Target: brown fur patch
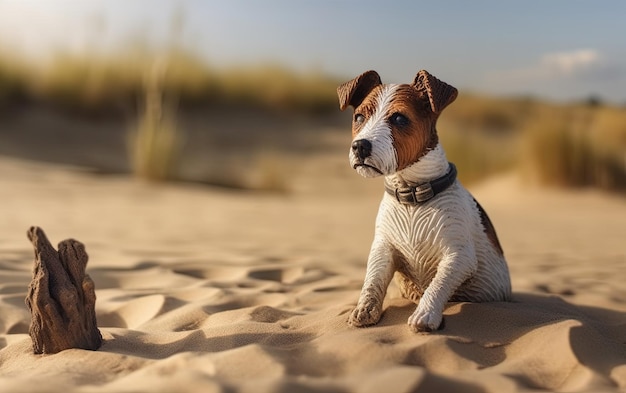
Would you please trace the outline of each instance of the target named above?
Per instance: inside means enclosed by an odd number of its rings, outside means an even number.
[[[366,96],[361,103],[357,108],[355,108],[353,120],[352,127],[352,137],[355,138],[356,136],[367,122],[367,120],[373,115],[376,110],[376,104],[379,97],[382,91],[382,85],[373,88],[369,95]],[[357,115],[363,115],[365,119],[362,123],[358,123],[354,121]]]
[[[411,85],[400,85],[387,110],[386,118],[390,118],[394,113],[399,113],[408,118],[409,124],[405,126],[397,126],[390,123],[395,147],[397,154],[398,170],[401,170],[416,162],[430,150],[437,146],[438,138],[435,127],[437,116],[430,110],[428,98],[426,97]]]
[[[474,197],[473,199],[476,204],[479,211],[481,222],[483,226],[485,232],[488,238],[494,247],[499,253],[501,255],[503,255],[503,250],[501,246],[494,227],[488,216],[486,212]]]

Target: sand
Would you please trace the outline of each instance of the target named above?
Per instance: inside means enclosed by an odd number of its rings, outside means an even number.
[[[390,288],[381,322],[372,328],[350,328],[345,322],[358,297],[382,187],[380,181],[363,179],[348,171],[336,171],[343,161],[325,156],[300,167],[290,195],[242,192],[186,184],[150,185],[122,176],[94,175],[76,168],[49,165],[0,157],[0,391],[5,392],[327,392],[522,392],[527,391],[606,392],[626,391],[626,199],[596,191],[556,191],[529,187],[513,173],[469,187],[494,221],[510,266],[514,291],[514,302],[482,304],[450,303],[444,312],[445,328],[432,334],[413,334],[405,322],[415,307]],[[96,283],[98,324],[105,341],[100,351],[69,350],[53,355],[33,355],[28,334],[29,314],[24,302],[34,256],[25,232],[32,225],[42,226],[53,243],[72,237],[84,242],[90,257],[88,272]]]

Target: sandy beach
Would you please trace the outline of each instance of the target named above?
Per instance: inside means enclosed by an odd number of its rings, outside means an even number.
[[[415,306],[400,297],[394,286],[389,289],[382,321],[372,328],[351,328],[345,323],[358,298],[382,187],[380,179],[366,180],[346,169],[345,154],[314,157],[297,168],[289,194],[246,192],[189,184],[149,184],[121,175],[98,175],[78,168],[0,157],[0,392],[364,392],[524,392],[529,391],[608,392],[626,391],[626,242],[626,199],[594,190],[573,191],[547,190],[530,186],[515,174],[506,174],[469,187],[493,220],[510,267],[514,292],[514,302],[482,304],[450,303],[444,312],[445,328],[432,334],[414,334],[405,323]],[[99,351],[69,350],[53,355],[33,355],[28,334],[30,315],[24,303],[34,255],[25,233],[32,224],[43,227],[53,244],[70,237],[83,242],[90,257],[87,271],[96,284],[98,325],[105,341]]]

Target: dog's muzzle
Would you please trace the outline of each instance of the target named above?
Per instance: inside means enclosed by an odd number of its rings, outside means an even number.
[[[353,152],[360,162],[364,162],[365,159],[371,155],[372,149],[372,145],[370,141],[366,139],[360,139],[354,141],[351,146]]]
[[[360,139],[354,141],[351,146],[352,152],[357,161],[353,165],[353,169],[356,169],[360,167],[366,168],[375,172],[378,174],[383,175],[382,171],[378,168],[366,162],[367,158],[371,157],[372,149],[372,145],[370,141],[366,139]]]

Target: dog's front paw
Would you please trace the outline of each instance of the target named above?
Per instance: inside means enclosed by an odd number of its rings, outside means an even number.
[[[408,318],[408,323],[412,330],[416,332],[431,332],[436,330],[440,328],[443,320],[443,316],[441,312],[436,312],[432,310],[423,309],[418,306],[415,312]]]
[[[379,302],[374,301],[370,299],[363,303],[359,302],[357,306],[352,312],[347,322],[352,326],[357,327],[363,327],[373,325],[377,323],[380,319],[382,314],[382,307]]]

